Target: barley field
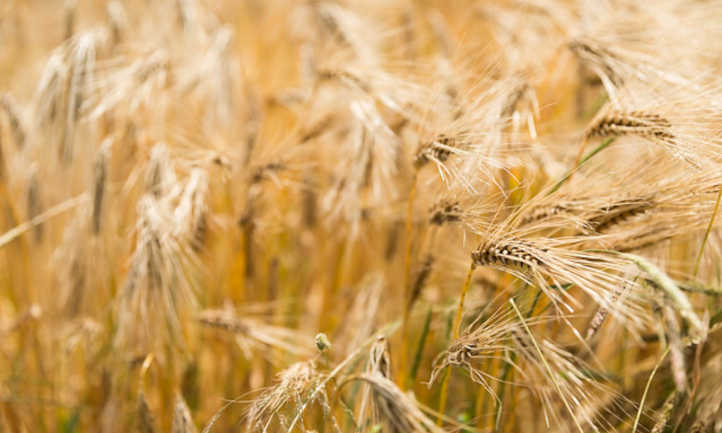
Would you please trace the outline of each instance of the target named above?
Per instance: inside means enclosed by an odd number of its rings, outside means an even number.
[[[722,432],[722,103],[722,0],[0,0],[0,433],[248,432],[329,433],[621,432],[635,433]]]

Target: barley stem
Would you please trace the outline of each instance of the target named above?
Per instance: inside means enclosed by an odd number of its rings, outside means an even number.
[[[646,398],[652,381],[658,369],[661,365],[666,356],[670,352],[670,347],[668,347],[662,355],[659,361],[658,361],[650,375],[645,387],[634,422],[632,433],[636,433],[639,422],[643,409]]]
[[[557,182],[554,186],[546,195],[549,195],[555,192],[564,184],[571,179],[573,173],[574,173],[590,159],[610,145],[615,141],[616,137],[610,137],[605,140],[596,148],[583,157],[583,158],[576,163],[574,167],[567,172],[562,179]]]
[[[448,396],[448,387],[450,378],[451,368],[449,365],[446,369],[442,382],[439,401],[438,415],[437,416],[436,425],[440,426],[442,424]]]
[[[35,216],[30,220],[20,224],[1,235],[0,236],[0,247],[4,246],[19,236],[36,226],[79,205],[89,199],[88,195],[84,193],[60,203],[44,212]]]
[[[574,173],[579,166],[585,150],[587,145],[588,141],[587,137],[585,136],[575,159],[574,168],[569,174],[568,182],[572,180],[571,179]]]
[[[426,316],[417,347],[410,372],[409,378],[411,381],[415,381],[417,375],[418,369],[421,363],[422,358],[424,349],[429,332],[432,315],[432,310],[430,307]]]
[[[465,298],[470,285],[473,272],[475,268],[475,264],[472,262],[468,271],[460,297],[452,329],[452,336],[451,340],[453,341],[459,338]],[[442,415],[444,414],[448,395],[448,389],[451,367],[447,367],[442,384],[438,411],[439,415],[437,419],[437,425],[441,425],[442,419]]]
[[[455,317],[454,324],[452,330],[452,340],[455,340],[459,338],[463,311],[463,308],[466,295],[470,286],[472,275],[476,265],[472,263],[465,279]]]
[[[722,196],[722,187],[717,196],[713,212],[711,217],[703,239],[701,247],[696,259],[695,264],[693,275],[693,279],[697,279],[696,278],[698,274],[700,265],[704,250],[713,226],[719,207]]]
[[[404,274],[404,303],[405,307],[402,320],[402,347],[400,359],[400,366],[399,370],[400,386],[402,390],[406,390],[406,380],[407,376],[406,372],[408,361],[408,323],[410,312],[412,306],[410,302],[411,292],[410,274],[411,270],[412,231],[413,215],[413,210],[418,181],[418,171],[415,170],[408,198],[408,204],[405,228]]]

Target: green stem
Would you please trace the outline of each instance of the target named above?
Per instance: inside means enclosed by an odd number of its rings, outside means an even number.
[[[476,264],[472,263],[466,277],[462,290],[452,330],[452,342],[460,337],[459,336],[463,313],[463,308],[466,294],[470,285],[473,272]],[[437,425],[441,425],[446,406],[451,368],[452,367],[448,366],[442,384],[438,412]]]
[[[563,184],[567,182],[576,171],[590,159],[610,145],[615,141],[616,137],[610,137],[602,142],[599,146],[590,152],[586,155],[571,169],[562,177],[546,195],[550,195],[558,190]]]
[[[721,187],[716,200],[714,209],[704,236],[700,250],[696,259],[695,266],[693,274],[693,278],[697,277],[702,257],[705,247],[713,226],[719,207],[722,196],[722,189]]]
[[[646,385],[642,398],[640,402],[638,411],[636,415],[633,427],[632,433],[636,433],[637,428],[640,420],[644,405],[652,380],[661,364],[664,359],[671,349],[668,347],[663,354],[651,373]]]

